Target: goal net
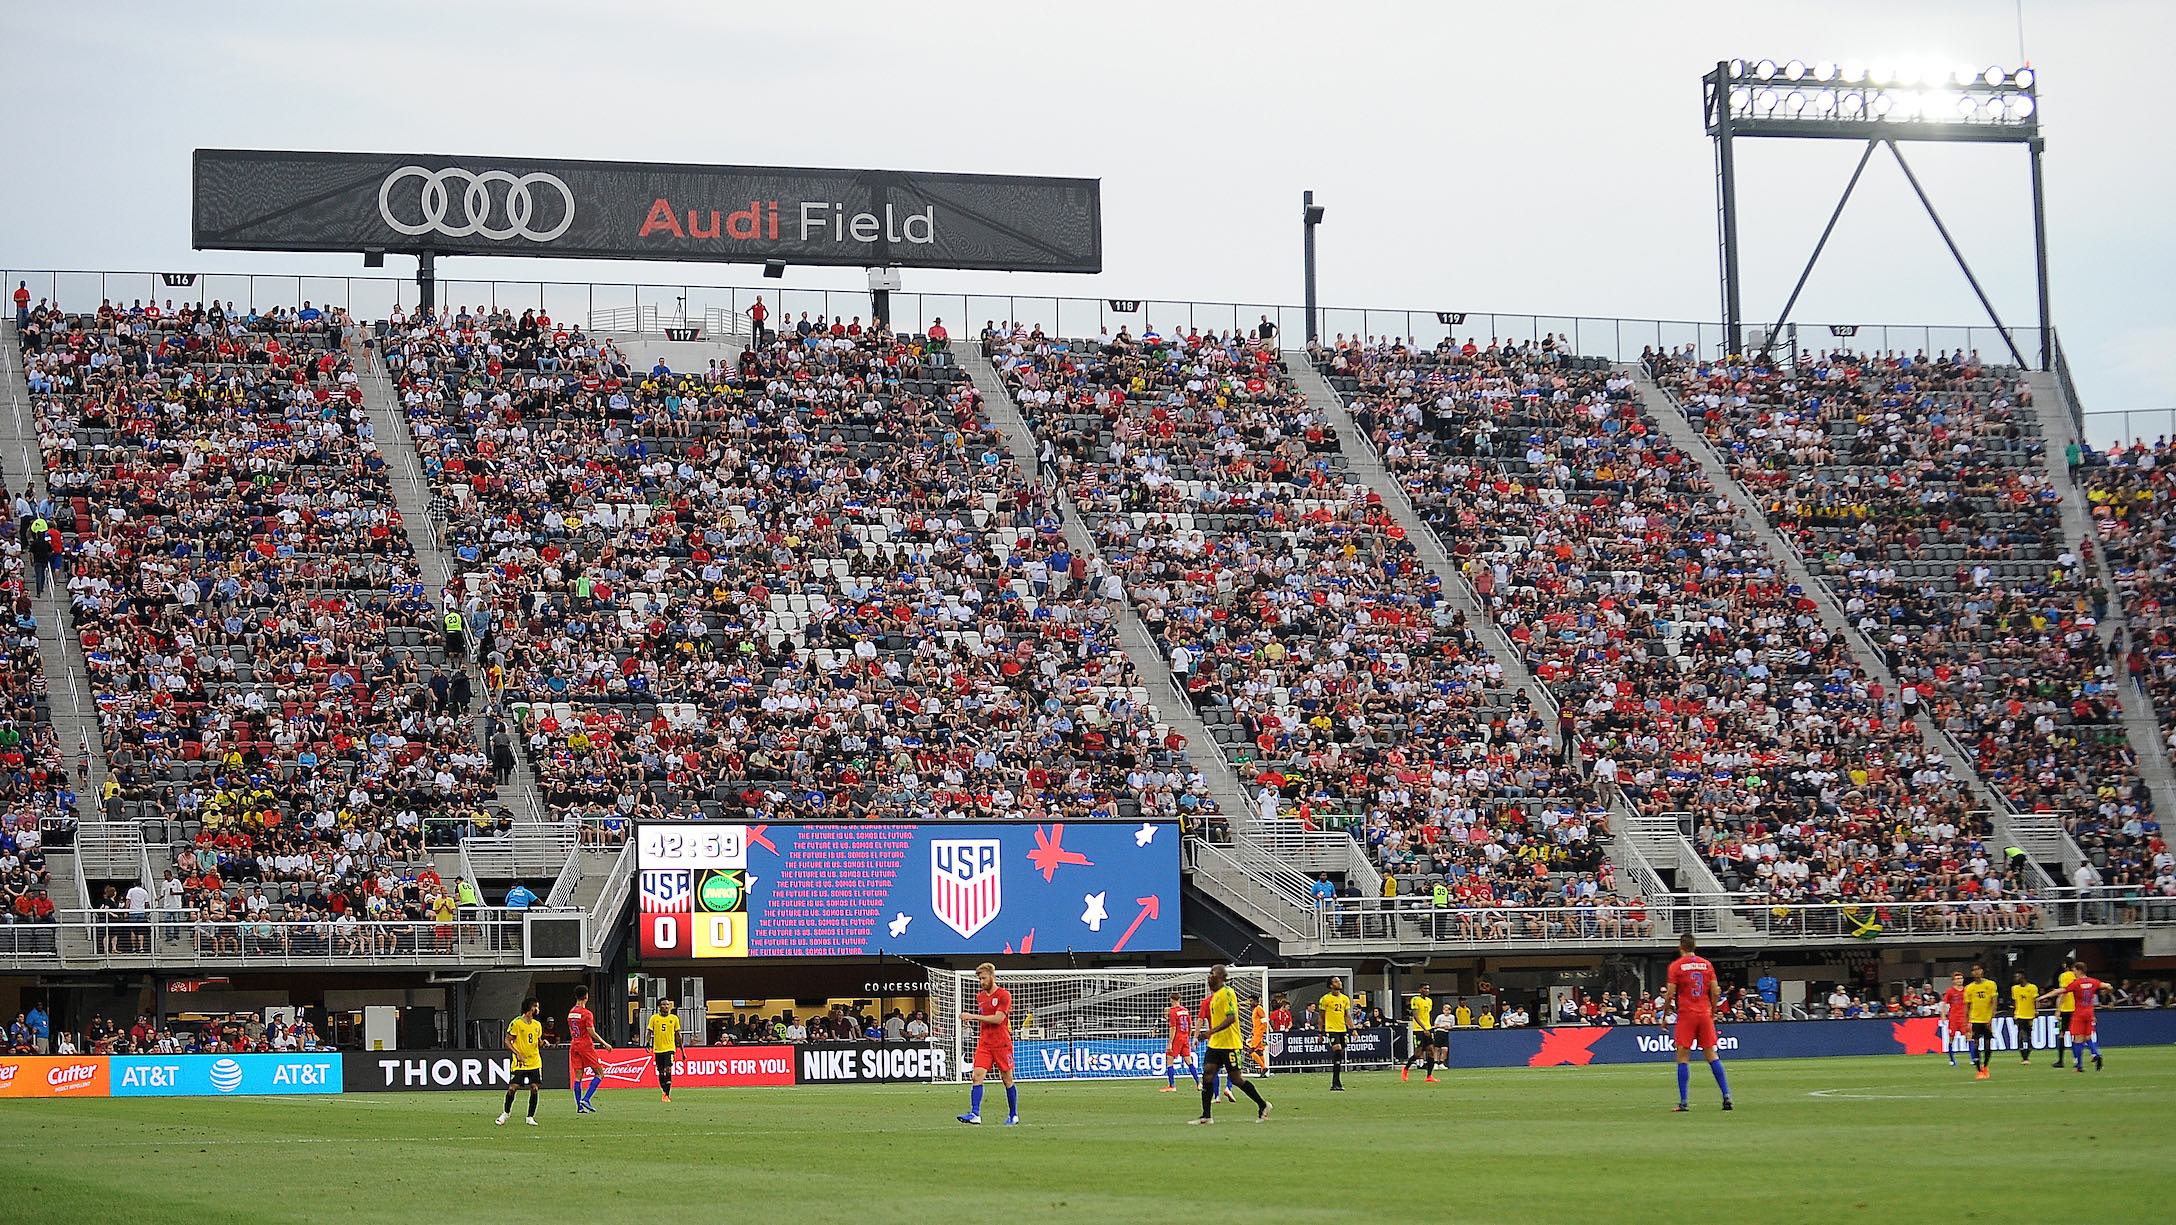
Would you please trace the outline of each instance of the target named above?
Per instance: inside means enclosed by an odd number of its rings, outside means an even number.
[[[997,982],[1011,994],[1016,1079],[1030,1080],[1162,1077],[1165,1073],[1169,1028],[1166,1014],[1175,993],[1193,1021],[1197,1052],[1201,1043],[1200,1008],[1208,992],[1206,969],[1119,968],[1087,971],[998,971]],[[973,970],[932,970],[930,988],[933,1009],[931,1042],[947,1053],[951,1079],[968,1080],[975,1041],[974,1025],[961,1025],[960,1014],[972,1011],[978,986]],[[1243,1047],[1252,1045],[1254,1006],[1268,1002],[1268,971],[1262,967],[1230,967],[1229,984],[1237,994]],[[1260,1070],[1250,1056],[1247,1071]]]

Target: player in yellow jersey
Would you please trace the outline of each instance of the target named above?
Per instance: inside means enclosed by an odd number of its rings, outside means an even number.
[[[2060,1072],[2064,1065],[2064,1048],[2069,1044],[2072,1015],[2076,1007],[2075,996],[2062,989],[2071,985],[2078,976],[2066,963],[2056,981],[2058,1023],[2053,1047],[2054,1055],[2054,1064]]]
[[[1332,1082],[1329,1088],[1333,1091],[1343,1091],[1341,1076],[1349,1033],[1352,998],[1345,993],[1341,977],[1332,977],[1328,992],[1319,999],[1318,1004],[1322,1027],[1331,1057]]]
[[[663,1102],[670,1102],[672,1064],[681,1047],[681,1022],[676,1013],[676,1002],[668,997],[659,1000],[658,1011],[649,1018],[648,1027]]]
[[[1207,1024],[1200,1116],[1190,1122],[1197,1124],[1213,1123],[1212,1106],[1216,1098],[1216,1076],[1220,1070],[1231,1084],[1247,1095],[1258,1107],[1257,1122],[1265,1121],[1271,1108],[1246,1075],[1240,1058],[1242,1031],[1237,994],[1227,983],[1227,968],[1219,962],[1209,970],[1209,1020]]]
[[[529,1092],[527,1125],[537,1126],[536,1113],[542,1081],[541,1062],[542,1025],[538,1017],[540,1004],[535,997],[525,999],[521,1015],[509,1022],[504,1036],[505,1048],[510,1052],[511,1076],[501,1113],[494,1124],[502,1127],[510,1118],[518,1088],[527,1087]]]
[[[2013,1021],[2017,1032],[2017,1041],[2022,1063],[2029,1065],[2033,1045],[2039,988],[2027,980],[2024,972],[2015,972],[2011,991]]]
[[[1972,1059],[1975,1070],[1975,1079],[1990,1079],[1993,1048],[1993,1023],[1998,1003],[1999,987],[1987,977],[1984,964],[1975,963],[1971,966],[1969,980],[1963,988],[1970,1026]]]
[[[1424,1061],[1424,1083],[1435,1083],[1434,1069],[1437,1063],[1434,1024],[1436,1006],[1430,985],[1423,982],[1418,992],[1409,1002],[1409,1054],[1401,1070],[1401,1082],[1409,1082],[1411,1068],[1416,1060]]]

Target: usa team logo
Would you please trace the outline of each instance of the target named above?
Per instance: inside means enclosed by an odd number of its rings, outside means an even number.
[[[971,938],[996,917],[1002,906],[999,839],[956,839],[932,841],[932,914],[964,939]]]
[[[685,870],[653,870],[640,872],[640,891],[642,912],[646,914],[667,914],[692,913],[693,903],[692,874]]]

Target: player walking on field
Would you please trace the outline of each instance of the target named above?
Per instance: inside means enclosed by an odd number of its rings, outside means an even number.
[[[1969,1005],[1964,988],[1964,974],[1953,971],[1950,985],[1942,997],[1946,1010],[1943,1026],[1943,1044],[1951,1067],[1957,1067],[1956,1052],[1959,1041],[1969,1030]]]
[[[1248,1054],[1259,1071],[1265,1075],[1268,1071],[1266,1058],[1268,1019],[1268,1013],[1262,1000],[1256,998],[1251,1009],[1251,1029],[1248,1045]]]
[[[2075,1061],[2075,1071],[2083,1073],[2085,1053],[2090,1048],[2096,1072],[2102,1070],[2102,1058],[2097,1039],[2096,1012],[2098,995],[2106,990],[2106,984],[2090,975],[2083,960],[2075,960],[2064,977],[2067,981],[2057,987],[2055,993],[2073,1005],[2069,1013],[2069,1042]]]
[[[538,1018],[540,1006],[537,999],[530,997],[524,1001],[521,1015],[509,1022],[505,1035],[505,1046],[511,1056],[511,1078],[501,1113],[495,1121],[495,1126],[503,1126],[509,1119],[515,1102],[517,1089],[525,1086],[529,1092],[527,1126],[537,1126],[536,1115],[541,1085],[541,1053],[542,1025]]]
[[[574,1093],[577,1113],[594,1113],[593,1097],[603,1083],[604,1070],[598,1051],[600,1043],[596,1036],[595,1018],[587,1006],[589,991],[585,985],[577,988],[573,1005],[567,1016],[567,1026],[570,1042],[570,1083]],[[590,1075],[585,1085],[584,1072]],[[612,1049],[605,1043],[604,1050]]]
[[[1971,967],[1969,981],[1964,988],[1971,1038],[1971,1054],[1976,1079],[1990,1079],[1993,1048],[1993,1025],[1999,993],[1997,985],[1986,977],[1984,964],[1974,963]]]
[[[2075,1046],[2070,1038],[2071,1026],[2077,999],[2063,990],[2072,984],[2078,975],[2066,962],[2057,980],[2057,987],[2048,993],[2056,998],[2058,1013],[2054,1051],[2054,1064],[2060,1071],[2064,1062],[2063,1056],[2066,1043]]]
[[[1256,1122],[1265,1121],[1271,1108],[1246,1075],[1240,1057],[1242,1035],[1237,994],[1228,984],[1226,967],[1221,963],[1212,966],[1209,972],[1209,998],[1210,1014],[1201,1098],[1201,1115],[1191,1123],[1208,1124],[1213,1123],[1212,1106],[1216,1099],[1215,1078],[1221,1072],[1230,1084],[1246,1094],[1258,1107]]]
[[[648,1027],[662,1100],[669,1104],[673,1063],[682,1046],[681,1022],[676,1013],[676,1002],[668,997],[659,1000],[658,1011],[649,1018]]]
[[[1319,999],[1318,1004],[1322,1027],[1331,1058],[1332,1081],[1330,1087],[1331,1091],[1344,1091],[1341,1077],[1350,1027],[1351,997],[1345,993],[1341,977],[1332,977],[1328,992]]]
[[[957,1117],[962,1124],[980,1125],[986,1075],[993,1069],[999,1073],[1006,1091],[1008,1107],[1007,1126],[1019,1124],[1010,1020],[1012,1001],[1009,991],[996,985],[996,972],[993,964],[985,962],[976,967],[978,986],[975,1012],[961,1013],[960,1022],[978,1027],[972,1070],[970,1111]]]
[[[1667,968],[1666,1004],[1675,1014],[1676,1075],[1679,1100],[1673,1112],[1688,1112],[1689,1058],[1696,1046],[1702,1050],[1722,1096],[1723,1111],[1735,1109],[1723,1065],[1720,1059],[1713,1010],[1721,995],[1714,965],[1696,953],[1697,941],[1690,933],[1679,939],[1680,956]]]
[[[2014,1023],[2018,1034],[2018,1047],[2022,1064],[2031,1064],[2037,1008],[2040,992],[2036,985],[2029,982],[2022,971],[2013,974],[2013,984],[2010,990]]]
[[[1424,983],[1409,1004],[1409,1053],[1401,1072],[1401,1082],[1409,1082],[1411,1069],[1416,1060],[1424,1061],[1424,1083],[1437,1083],[1434,1071],[1437,1061],[1434,1027],[1435,1007],[1431,986]]]
[[[1192,1013],[1183,1006],[1181,996],[1173,992],[1166,1015],[1168,1034],[1166,1061],[1167,1085],[1163,1092],[1176,1092],[1176,1073],[1182,1065],[1188,1070],[1198,1089],[1200,1082],[1200,1073],[1195,1058],[1192,1035]]]

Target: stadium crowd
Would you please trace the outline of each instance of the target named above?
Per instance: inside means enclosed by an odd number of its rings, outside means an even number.
[[[1864,355],[1841,351],[1807,356],[1792,369],[1756,362],[1725,363],[1669,354],[1650,355],[1650,367],[1766,507],[1767,516],[1838,593],[1858,629],[1886,653],[1906,698],[1922,702],[1971,756],[1980,775],[2018,809],[2054,812],[2098,860],[2107,884],[2143,884],[2140,861],[2113,832],[2151,817],[2152,803],[2120,723],[2120,654],[2099,633],[2110,599],[2085,561],[2094,541],[2065,539],[2058,491],[2049,481],[2029,384],[2019,371],[1987,367],[1975,353]]]
[[[32,311],[21,339],[51,500],[15,507],[42,586],[48,569],[62,582],[90,671],[111,775],[99,804],[106,819],[166,820],[212,871],[184,871],[186,908],[217,919],[248,908],[243,884],[270,890],[270,901],[329,907],[341,895],[365,910],[388,869],[424,859],[427,826],[490,820],[491,780],[471,727],[452,705],[419,576],[350,360],[339,346],[349,325],[342,312],[311,307],[262,313],[225,304],[102,305],[94,312]]]
[[[1596,781],[1647,814],[1694,813],[1691,831],[1722,885],[1773,900],[1943,901],[2004,926],[2030,921],[1963,790],[1903,718],[1898,699],[1862,671],[1698,467],[1654,429],[1627,378],[1550,346],[1341,340],[1312,353],[1327,375],[1352,397],[1355,417],[1536,675],[1558,699]]]
[[[1547,712],[1531,710],[1441,591],[1378,496],[1344,467],[1332,427],[1294,389],[1273,339],[1240,333],[1120,331],[1090,339],[1056,339],[1025,325],[988,329],[983,343],[1042,441],[1044,461],[1090,524],[1098,547],[1197,708],[1257,797],[1260,815],[1348,829],[1370,848],[1385,872],[1420,890],[1445,881],[1461,905],[1583,909],[1607,904],[1617,893],[1601,842],[1608,832],[1605,805],[1561,755]]]
[[[553,813],[574,817],[887,818],[1018,815],[1061,819],[1198,816],[1210,806],[1203,786],[1117,646],[1115,618],[1092,565],[1068,551],[1045,489],[1019,472],[942,339],[806,318],[704,371],[634,370],[619,349],[540,314],[460,310],[390,319],[382,345],[428,476],[439,493],[460,586],[450,594],[484,665],[487,689],[518,734]]]

